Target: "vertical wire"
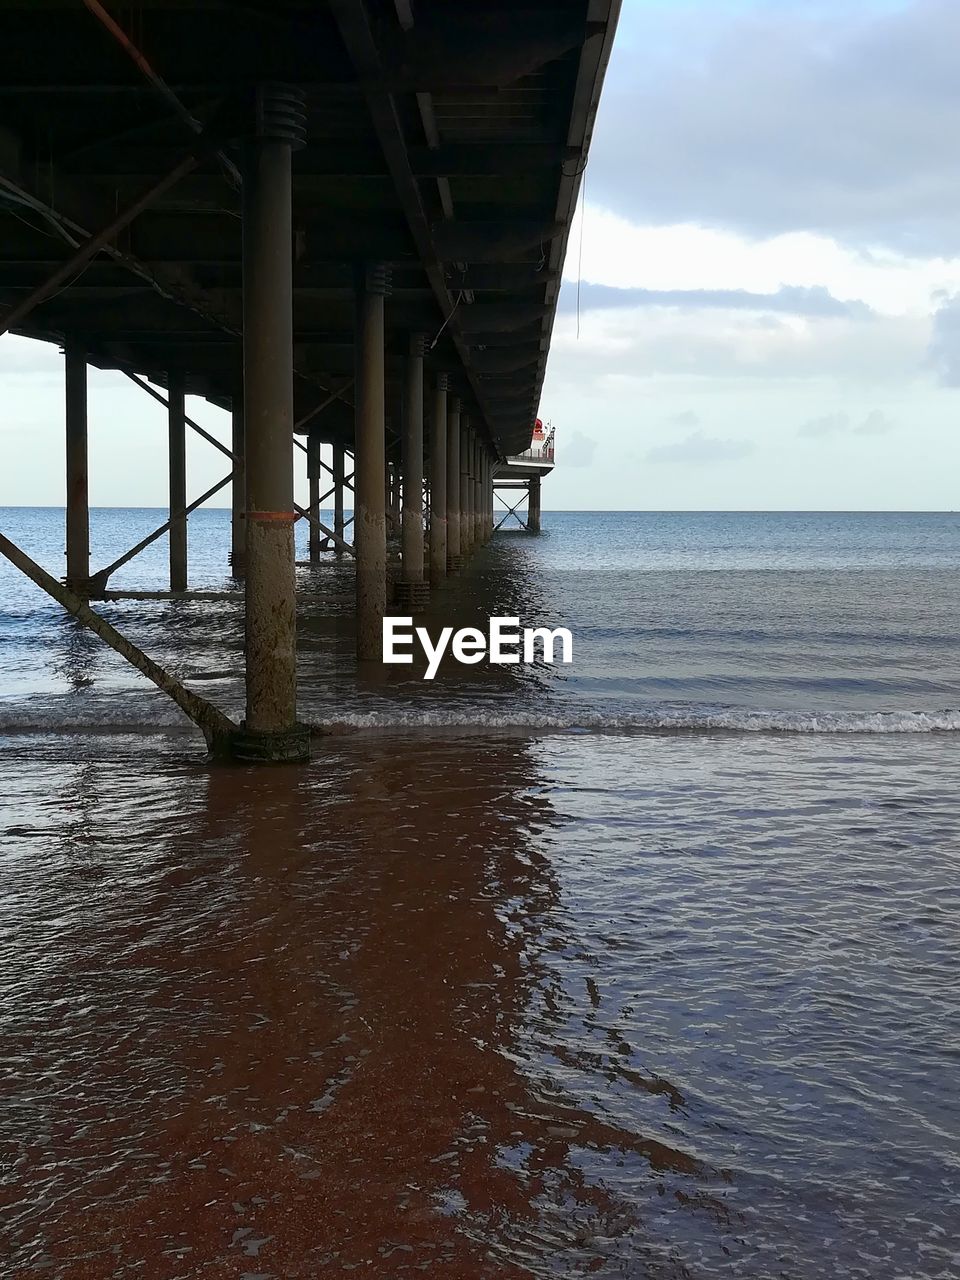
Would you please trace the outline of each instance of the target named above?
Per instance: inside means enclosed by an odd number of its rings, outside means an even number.
[[[582,267],[585,210],[586,175],[585,169],[582,176],[581,195],[581,221],[579,239],[578,266],[577,299],[577,341],[580,337],[581,299]]]

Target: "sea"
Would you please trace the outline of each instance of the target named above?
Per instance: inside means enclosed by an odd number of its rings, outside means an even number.
[[[570,665],[463,666],[447,659],[430,682],[424,664],[356,669],[347,556],[298,567],[300,716],[317,729],[310,765],[261,769],[207,764],[201,738],[164,697],[3,561],[0,572],[0,1275],[61,1280],[442,1276],[935,1280],[960,1277],[960,513],[673,513],[545,511],[539,536],[507,525],[433,601],[425,625],[481,626],[493,615],[572,632]],[[190,517],[190,596],[167,598],[164,538],[117,574],[99,611],[152,656],[232,715],[242,715],[242,595],[228,571],[229,512],[205,509]],[[2,508],[0,529],[56,576],[64,573],[62,510]],[[93,567],[108,563],[164,519],[156,510],[92,511]]]

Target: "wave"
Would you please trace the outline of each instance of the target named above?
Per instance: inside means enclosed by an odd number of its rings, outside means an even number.
[[[447,733],[684,733],[711,732],[763,734],[917,734],[960,732],[960,710],[923,711],[849,712],[757,710],[741,708],[666,708],[661,706],[629,711],[608,711],[574,708],[527,712],[513,708],[492,712],[488,709],[457,708],[421,710],[399,707],[367,712],[357,711],[326,717],[306,716],[317,735],[436,732]],[[0,735],[168,734],[192,731],[192,727],[174,707],[156,703],[149,707],[122,709],[102,704],[68,712],[61,706],[0,706]]]
[[[624,732],[696,732],[842,734],[950,733],[960,731],[960,711],[848,713],[765,711],[730,708],[726,710],[650,710],[621,713],[592,711],[563,713],[495,714],[457,710],[438,712],[398,711],[350,714],[315,725],[319,732],[411,730],[424,729],[487,731],[553,731],[611,733]]]

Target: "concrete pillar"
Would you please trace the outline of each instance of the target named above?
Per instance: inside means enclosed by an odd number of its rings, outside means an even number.
[[[538,475],[530,479],[528,483],[528,509],[527,528],[529,532],[540,532],[541,528],[541,479]]]
[[[321,443],[318,437],[312,434],[307,438],[308,509],[311,515],[319,519],[320,513],[320,499],[322,472],[321,459]],[[312,564],[320,563],[322,538],[319,528],[311,521],[309,528],[309,559]]]
[[[402,562],[401,579],[397,586],[396,603],[399,611],[419,611],[429,604],[429,586],[424,580],[423,477],[424,457],[423,441],[424,397],[423,368],[424,342],[422,334],[412,336],[406,369],[402,423],[402,499],[401,544]]]
[[[446,505],[447,527],[447,573],[458,573],[462,565],[460,498],[460,398],[449,396],[447,410],[447,462]]]
[[[66,585],[83,596],[89,592],[90,560],[88,473],[87,365],[85,351],[70,343],[64,348],[65,360],[65,446],[66,470]]]
[[[377,263],[360,269],[357,281],[356,398],[354,485],[354,544],[356,552],[356,603],[357,655],[359,660],[377,660],[382,655],[382,622],[386,606],[386,557],[384,297],[387,291],[389,268]]]
[[[237,756],[249,760],[292,761],[309,757],[309,731],[297,723],[293,449],[292,445],[293,411],[292,207],[291,148],[303,141],[303,101],[298,92],[273,85],[257,91],[256,136],[247,142],[243,188],[243,338],[247,529],[246,604],[246,719],[236,747]]]
[[[231,428],[231,448],[235,456],[232,495],[231,549],[229,561],[234,579],[242,579],[245,574],[246,538],[244,443],[244,423],[242,390],[233,396]]]
[[[333,447],[333,458],[334,518],[334,532],[339,539],[345,539],[344,495],[345,491],[345,448],[336,443]],[[343,555],[343,551],[339,544],[335,542],[334,549],[337,556]]]
[[[444,373],[436,376],[430,424],[430,526],[429,537],[430,581],[432,589],[442,585],[446,576],[447,538],[446,518],[447,498],[446,452],[447,438],[447,378]]]
[[[187,504],[186,483],[185,396],[183,374],[170,372],[167,381],[168,403],[168,451],[170,528],[169,533],[169,582],[171,591],[184,591],[187,587],[187,518],[185,510]]]
[[[464,559],[470,555],[475,548],[474,544],[470,504],[471,500],[471,492],[469,468],[472,433],[466,418],[462,416],[460,430],[460,470],[459,481],[460,503],[460,525],[461,555]]]

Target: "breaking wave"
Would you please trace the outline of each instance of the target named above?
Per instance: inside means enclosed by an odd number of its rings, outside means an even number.
[[[694,733],[698,732],[802,734],[915,734],[960,732],[960,708],[937,711],[846,712],[765,710],[738,708],[654,706],[627,712],[568,708],[527,712],[514,708],[492,711],[469,707],[421,710],[398,707],[326,716],[305,714],[305,718],[319,735],[358,733],[417,733],[429,730],[444,733]],[[191,726],[174,706],[157,701],[136,708],[102,703],[67,709],[52,702],[0,706],[0,734],[138,734],[191,732]]]

